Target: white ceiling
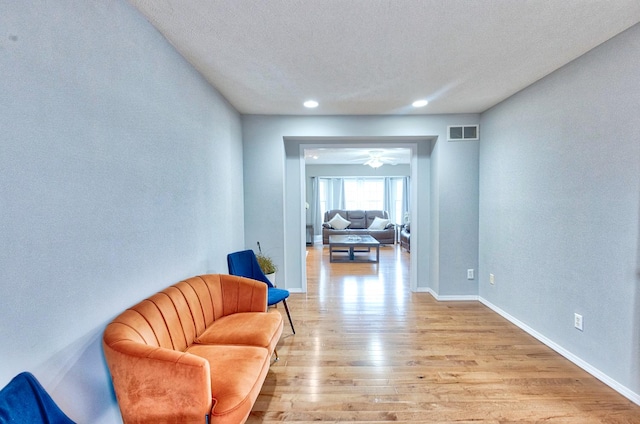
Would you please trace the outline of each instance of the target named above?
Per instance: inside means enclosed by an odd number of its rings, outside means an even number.
[[[482,112],[640,21],[640,0],[267,0],[129,0],[176,48],[213,85],[243,114],[421,114]],[[420,110],[409,107],[410,103],[419,98],[429,99],[430,104]],[[311,98],[321,103],[317,109],[309,110],[302,107],[302,102]]]
[[[305,163],[309,165],[343,164],[356,165],[360,165],[375,157],[379,158],[384,165],[410,164],[411,150],[407,148],[375,147],[371,148],[322,148],[306,149],[304,153]]]

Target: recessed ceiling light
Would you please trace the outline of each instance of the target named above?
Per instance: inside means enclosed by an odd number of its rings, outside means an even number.
[[[314,108],[318,106],[319,105],[317,101],[313,100],[308,100],[304,102],[303,105],[308,108]]]
[[[421,99],[423,100],[417,100],[412,103],[412,106],[417,108],[426,106],[428,104],[428,100]]]

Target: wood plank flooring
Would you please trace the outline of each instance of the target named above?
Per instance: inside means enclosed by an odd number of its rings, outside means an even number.
[[[285,329],[278,347],[280,361],[272,365],[260,395],[247,422],[252,423],[288,422],[305,423],[320,421],[336,422],[477,423],[640,423],[640,407],[630,401],[478,302],[438,302],[428,293],[411,293],[409,289],[408,266],[409,255],[394,245],[381,248],[381,264],[329,263],[328,248],[317,245],[307,248],[308,294],[292,294],[288,302],[297,333],[293,336],[282,307],[278,308],[285,318]]]

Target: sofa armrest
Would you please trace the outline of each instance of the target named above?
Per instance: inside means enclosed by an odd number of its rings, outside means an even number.
[[[103,342],[103,347],[124,422],[159,422],[168,418],[173,422],[205,422],[205,416],[210,414],[212,406],[211,378],[209,363],[203,358],[187,353],[148,345],[128,340],[116,341],[110,340],[107,328]]]
[[[244,312],[267,312],[268,286],[263,282],[243,277],[221,274],[220,276],[220,282],[223,307],[223,316]]]

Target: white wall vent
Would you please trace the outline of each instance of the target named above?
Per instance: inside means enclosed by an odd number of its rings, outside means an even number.
[[[455,125],[451,126],[448,126],[448,141],[468,141],[479,140],[479,125]]]

